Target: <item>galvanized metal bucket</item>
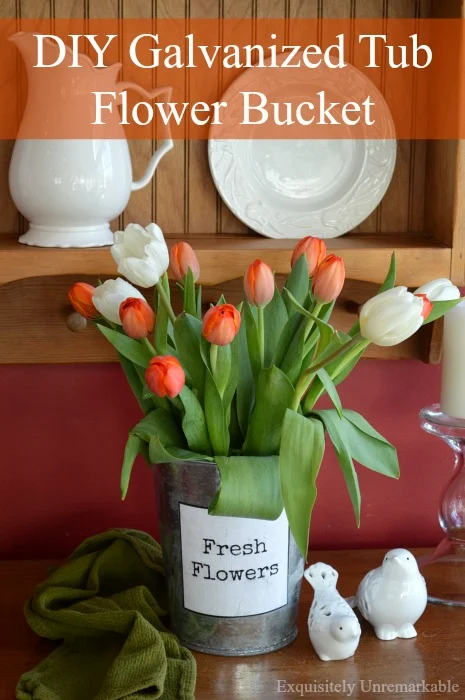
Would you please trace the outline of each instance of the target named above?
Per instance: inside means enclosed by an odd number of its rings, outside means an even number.
[[[303,570],[303,560],[292,536],[284,513],[275,522],[209,515],[207,508],[219,485],[220,478],[216,464],[208,462],[180,462],[156,465],[154,469],[162,545],[170,601],[171,627],[185,646],[197,651],[224,656],[247,656],[271,652],[290,644],[297,636],[297,614]]]

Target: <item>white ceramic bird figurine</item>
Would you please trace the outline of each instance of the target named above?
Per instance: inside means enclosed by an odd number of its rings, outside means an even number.
[[[357,618],[350,606],[340,595],[336,589],[338,574],[333,568],[323,563],[318,563],[309,567],[304,574],[306,579],[314,589],[314,599],[311,606],[308,621],[309,636],[315,651],[321,660],[325,661],[346,659],[353,656],[359,644],[361,629]]]
[[[357,606],[364,618],[374,626],[376,636],[382,640],[392,640],[398,638],[411,638],[417,635],[414,625],[424,612],[427,602],[427,593],[425,581],[419,570],[415,557],[407,549],[394,549],[387,553],[380,567],[369,572],[360,583],[357,593],[353,601],[353,606]]]

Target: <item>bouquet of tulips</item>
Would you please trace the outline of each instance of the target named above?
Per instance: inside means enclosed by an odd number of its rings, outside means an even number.
[[[183,460],[216,462],[222,481],[208,511],[213,514],[276,520],[285,507],[291,530],[304,558],[307,551],[310,520],[316,496],[316,482],[325,449],[325,432],[335,449],[358,521],[360,516],[360,492],[354,461],[385,476],[397,478],[400,473],[395,449],[358,413],[342,407],[336,386],[346,378],[371,342],[385,347],[403,342],[423,325],[437,319],[461,300],[459,290],[448,280],[435,280],[412,293],[405,287],[395,287],[395,256],[378,295],[366,302],[355,325],[348,333],[336,330],[330,323],[331,313],[345,281],[344,260],[334,255],[327,255],[325,241],[310,236],[300,241],[293,251],[290,275],[281,291],[276,285],[273,272],[263,260],[255,260],[244,273],[245,300],[236,307],[222,298],[202,316],[200,270],[196,254],[188,243],[174,244],[170,254],[160,228],[152,223],[146,228],[133,224],[116,234],[112,254],[124,279],[109,280],[97,287],[75,283],[68,294],[75,311],[92,320],[117,351],[125,374],[145,415],[129,434],[123,461],[121,488],[125,498],[135,457],[141,453],[150,464]],[[183,303],[183,312],[176,316],[172,308],[167,272],[170,263]],[[154,310],[130,282],[144,288],[155,287]],[[331,411],[318,409],[318,400],[326,393],[333,404]]]

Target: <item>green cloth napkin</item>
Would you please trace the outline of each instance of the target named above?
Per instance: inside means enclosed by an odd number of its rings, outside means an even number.
[[[47,580],[39,585],[25,607],[27,622],[38,635],[54,640],[63,640],[62,644],[37,666],[22,676],[16,690],[16,700],[156,700],[190,700],[194,698],[196,667],[194,657],[160,621],[160,617],[167,615],[165,583],[160,546],[147,534],[133,530],[114,529],[84,541],[64,565],[53,571]]]

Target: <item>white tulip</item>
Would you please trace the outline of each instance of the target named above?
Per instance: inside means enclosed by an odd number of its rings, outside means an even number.
[[[145,299],[140,291],[123,279],[118,278],[116,279],[108,280],[95,289],[92,300],[95,307],[105,318],[114,323],[121,324],[119,312],[120,306],[122,302],[129,298],[136,298]]]
[[[360,322],[361,334],[368,340],[379,346],[391,346],[399,344],[414,334],[421,326],[432,308],[428,301],[409,292],[407,287],[396,287],[380,294],[369,300],[363,307],[360,314]]]
[[[460,298],[460,291],[448,278],[438,278],[423,285],[415,291],[415,294],[424,294],[431,302],[455,300]]]
[[[155,286],[169,267],[169,252],[162,231],[158,225],[151,223],[145,228],[137,224],[129,224],[124,231],[116,231],[115,236],[115,243],[111,248],[111,252],[118,267],[118,272],[123,275],[132,283],[145,288]]]

